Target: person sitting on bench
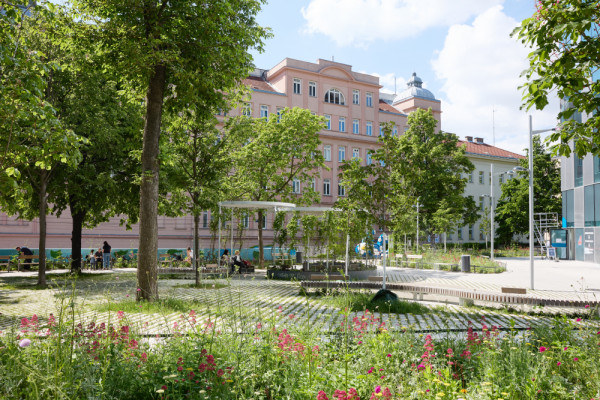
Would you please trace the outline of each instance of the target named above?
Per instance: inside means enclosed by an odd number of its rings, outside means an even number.
[[[33,253],[29,248],[25,246],[21,247],[17,246],[16,249],[19,254],[20,255],[24,255],[29,256],[33,255]],[[26,259],[24,263],[24,269],[27,270],[31,270],[31,259]]]
[[[233,273],[235,272],[236,266],[239,266],[240,268],[245,267],[245,264],[243,260],[240,255],[240,251],[236,249],[235,254],[232,258],[231,271]]]

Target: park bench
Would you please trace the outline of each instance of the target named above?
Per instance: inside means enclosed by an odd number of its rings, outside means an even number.
[[[173,257],[169,254],[159,254],[158,264],[159,268],[172,268],[173,264]]]
[[[502,293],[519,294],[527,294],[527,289],[523,288],[506,287],[502,287],[501,290]]]
[[[458,264],[448,263],[434,263],[434,270],[439,270],[443,269],[440,267],[447,267],[447,270],[450,271],[454,271],[454,270],[458,271],[459,270],[458,266],[459,268]]]
[[[423,257],[422,255],[406,255],[406,266],[411,268],[411,263],[415,268],[419,268],[421,266]]]
[[[2,255],[4,256],[0,256],[0,269],[2,266],[6,266],[7,273],[8,272],[10,272],[10,268],[11,260],[13,256],[8,256]]]
[[[220,267],[216,264],[207,264],[201,268],[200,269],[200,273],[203,274],[219,274],[219,275],[228,273],[228,267],[226,266],[220,266]]]
[[[21,271],[23,265],[27,264],[28,262],[30,266],[33,265],[39,265],[39,255],[19,255],[18,260],[18,268],[17,266],[18,271]],[[33,260],[37,260],[38,261],[33,261]]]

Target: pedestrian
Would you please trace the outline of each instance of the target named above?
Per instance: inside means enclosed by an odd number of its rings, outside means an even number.
[[[189,263],[190,265],[192,264],[193,254],[193,250],[189,247],[188,247],[185,261]]]
[[[96,265],[96,260],[94,252],[94,250],[92,249],[87,257],[90,264],[90,269],[94,270]]]
[[[106,269],[110,269],[111,253],[111,247],[106,240],[105,242],[104,240],[104,244],[102,248],[103,254],[103,268]]]
[[[237,266],[241,268],[245,267],[245,264],[243,259],[241,258],[239,250],[236,250],[234,256],[232,257],[231,272],[234,273]]]
[[[23,247],[17,246],[16,249],[19,254],[19,256],[22,255],[29,256],[33,255],[33,253],[28,247],[24,246]],[[24,263],[24,269],[27,270],[31,270],[31,259],[26,259]]]
[[[102,267],[102,261],[103,257],[102,250],[100,247],[94,254],[96,270]]]

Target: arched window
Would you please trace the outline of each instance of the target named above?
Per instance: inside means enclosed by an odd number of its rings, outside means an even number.
[[[335,104],[345,105],[345,99],[343,95],[339,90],[335,89],[331,89],[326,92],[324,100],[325,102]]]

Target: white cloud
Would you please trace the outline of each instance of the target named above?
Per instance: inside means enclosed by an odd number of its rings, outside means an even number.
[[[502,6],[494,6],[478,16],[471,25],[455,25],[450,28],[443,47],[438,56],[432,63],[437,78],[445,81],[440,92],[435,95],[442,100],[442,126],[444,130],[456,133],[462,137],[466,135],[486,138],[486,142],[491,144],[495,125],[495,142],[497,146],[515,152],[523,154],[523,149],[528,146],[528,113],[520,109],[522,92],[517,88],[525,82],[519,75],[528,66],[527,55],[530,51],[518,41],[509,36],[518,22],[504,13]],[[558,109],[558,100],[553,100],[544,111],[531,111],[535,129],[555,126]]]
[[[346,46],[353,45],[363,47],[376,40],[393,40],[415,36],[429,28],[440,26],[447,26],[465,22],[470,18],[497,4],[502,4],[505,0],[341,0],[311,0],[307,7],[301,10],[306,22],[305,32],[310,33],[320,33],[332,38],[339,46]]]
[[[406,87],[406,80],[394,73],[389,73],[382,75],[378,73],[370,73],[362,71],[360,72],[365,73],[370,75],[379,77],[379,84],[384,87],[379,90],[384,93],[393,94],[394,92],[394,88],[396,88],[396,93],[403,91]]]

